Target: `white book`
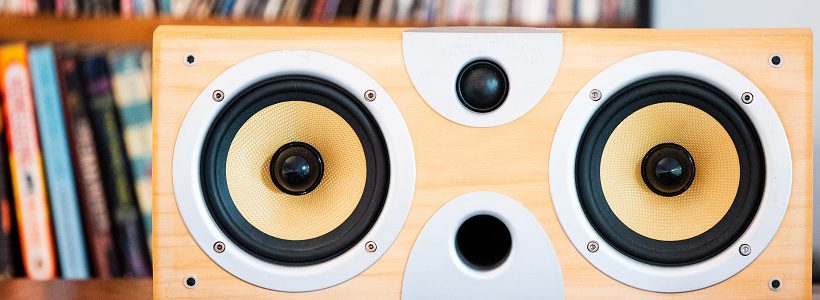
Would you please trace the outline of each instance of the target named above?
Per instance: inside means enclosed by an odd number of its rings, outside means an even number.
[[[504,25],[508,23],[509,9],[509,1],[505,0],[481,0],[481,9],[482,13],[481,17],[482,23],[489,25]]]
[[[175,1],[171,1],[171,16],[175,18],[183,18],[186,16],[187,12],[193,1],[194,0],[173,0]]]
[[[586,26],[593,26],[597,24],[600,19],[601,13],[601,0],[575,0],[579,1],[577,9],[578,9],[578,21],[581,25]]]
[[[548,24],[549,8],[549,0],[519,0],[514,2],[517,5],[515,14],[518,18],[514,20],[515,22],[525,26],[534,26]]]
[[[410,21],[411,11],[414,1],[412,0],[396,0],[397,4],[395,20],[399,23],[405,23]]]
[[[280,12],[283,6],[283,0],[269,0],[267,4],[263,13],[263,20],[278,20]]]
[[[469,0],[448,0],[444,2],[443,13],[443,24],[450,24],[463,23],[464,19],[462,7],[463,7],[465,2]]]

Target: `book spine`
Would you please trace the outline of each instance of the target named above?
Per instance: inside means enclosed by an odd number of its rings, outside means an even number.
[[[68,132],[70,151],[77,182],[77,188],[83,213],[89,250],[93,268],[93,273],[100,278],[110,278],[121,275],[119,259],[114,247],[109,210],[102,181],[102,177],[92,128],[83,99],[82,90],[82,82],[76,58],[68,55],[58,58],[58,67],[62,92],[66,128]]]
[[[125,275],[131,277],[147,277],[151,275],[151,270],[146,243],[138,209],[134,187],[131,183],[129,166],[122,137],[114,99],[112,94],[106,57],[102,55],[92,55],[87,57],[82,64],[87,97],[89,114],[96,138],[98,152],[100,159],[104,185],[111,210],[115,238],[124,267]]]
[[[13,277],[16,271],[16,259],[18,256],[17,248],[16,221],[14,217],[12,200],[12,193],[10,189],[10,180],[7,146],[5,139],[0,138],[0,280]],[[0,136],[5,136],[5,127],[1,117],[0,120]],[[0,100],[2,100],[2,93],[0,93]]]
[[[119,0],[120,12],[120,16],[124,18],[130,18],[134,16],[132,4],[130,0]]]
[[[142,54],[139,50],[119,53],[113,54],[109,57],[112,73],[112,78],[114,97],[123,129],[123,135],[127,153],[130,163],[131,173],[141,214],[148,246],[150,245],[152,226],[151,218],[152,204],[152,187],[151,183],[152,171],[151,167],[152,143],[151,99],[142,75]]]
[[[2,70],[2,87],[6,103],[4,110],[8,128],[7,135],[12,181],[18,218],[24,267],[28,276],[33,279],[53,279],[56,275],[56,259],[52,244],[52,236],[43,171],[29,72],[26,56],[26,46],[22,44],[12,44],[0,49],[0,70]]]
[[[69,279],[87,279],[89,275],[85,243],[80,213],[64,123],[56,71],[54,52],[51,46],[40,46],[29,49],[29,63],[34,91],[35,104],[40,133],[41,138],[41,144],[51,208],[58,259],[62,278]]]
[[[227,17],[231,15],[235,4],[236,0],[224,0],[222,1],[221,1],[217,10],[217,15],[223,17]]]

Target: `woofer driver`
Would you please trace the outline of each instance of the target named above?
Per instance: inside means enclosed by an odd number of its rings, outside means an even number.
[[[250,87],[238,95],[222,112],[213,123],[202,151],[201,179],[206,201],[211,212],[221,229],[240,246],[260,258],[282,264],[313,264],[339,255],[361,239],[378,217],[384,204],[389,180],[389,159],[382,134],[372,117],[352,95],[328,81],[306,76],[284,76],[265,80]],[[280,168],[292,158],[305,162],[301,167],[312,180],[304,189],[295,191],[287,189],[286,176]]]

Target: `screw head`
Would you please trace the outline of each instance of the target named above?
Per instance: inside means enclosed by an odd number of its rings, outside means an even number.
[[[775,67],[773,68],[778,68],[782,65],[783,61],[782,57],[778,54],[774,54],[770,56],[769,61],[770,66]]]
[[[223,91],[219,90],[215,90],[212,95],[213,100],[217,102],[220,102],[225,99],[224,98],[225,96]]]
[[[592,253],[594,253],[598,251],[599,250],[599,246],[598,242],[594,241],[590,241],[587,245],[587,250]]]
[[[772,278],[769,282],[769,286],[770,290],[775,291],[776,291],[780,290],[782,286],[782,282],[779,278],[775,277],[776,278]]]
[[[371,253],[376,251],[377,250],[377,246],[375,242],[371,241],[369,241],[365,244],[365,248],[367,252],[371,252]]]
[[[225,251],[225,245],[223,242],[219,241],[213,245],[213,248],[216,253],[221,253]]]
[[[601,91],[597,89],[593,89],[592,91],[591,89],[589,96],[591,100],[596,101],[600,100],[602,97],[602,93]]]
[[[751,246],[747,244],[742,244],[739,248],[739,253],[743,256],[747,256],[751,254]]]
[[[748,104],[752,103],[752,102],[754,98],[753,94],[749,92],[745,92],[741,95],[741,99],[743,103]]]
[[[183,58],[183,61],[186,66],[193,66],[196,62],[196,58],[194,54],[190,53],[186,54],[185,54]]]
[[[183,283],[185,287],[191,289],[196,287],[198,283],[196,276],[191,275],[184,277]]]
[[[365,90],[364,96],[365,100],[371,102],[375,100],[376,98],[376,92],[373,90],[367,90],[366,92]]]

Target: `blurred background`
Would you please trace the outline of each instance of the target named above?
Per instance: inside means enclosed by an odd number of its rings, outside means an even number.
[[[471,25],[565,27],[750,28],[765,27],[807,27],[820,31],[820,0],[743,1],[555,0],[0,0],[0,96],[4,114],[0,147],[0,278],[19,277],[33,279],[77,279],[131,277],[151,277],[151,91],[151,37],[154,29],[161,24],[274,26],[281,25],[320,26],[431,26]]]

